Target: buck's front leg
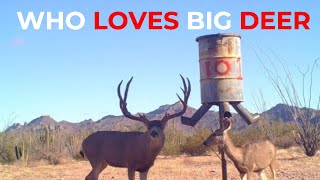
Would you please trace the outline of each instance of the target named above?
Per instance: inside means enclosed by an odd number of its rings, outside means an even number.
[[[139,176],[140,174],[140,180],[147,180],[148,171],[150,170],[146,170],[145,172],[140,172]]]
[[[135,178],[135,170],[129,169],[128,167],[128,179],[130,180],[134,180]]]

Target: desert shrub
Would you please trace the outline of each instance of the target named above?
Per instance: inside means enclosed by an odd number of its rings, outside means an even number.
[[[267,139],[274,143],[276,147],[281,148],[288,148],[296,145],[294,138],[292,134],[295,128],[291,123],[285,123],[280,119],[278,119],[278,120],[270,122],[263,121],[259,121],[257,125],[248,126],[245,130],[237,132],[233,132],[231,133],[231,137],[236,145],[241,145]]]
[[[208,130],[202,129],[197,131],[199,134],[196,133],[192,135],[187,137],[185,143],[182,145],[181,150],[182,153],[193,156],[205,155],[208,149],[204,146],[203,147],[203,142],[204,140],[200,137],[207,137],[212,133]]]
[[[289,123],[284,123],[282,119],[281,118],[274,121],[268,121],[265,119],[261,119],[263,120],[259,121],[257,127],[259,130],[264,136],[265,137],[271,140],[273,140],[279,137],[287,136],[292,134],[292,133],[295,128],[293,124]]]
[[[24,164],[28,164],[28,163],[30,156],[30,154],[34,151],[32,151],[35,147],[37,144],[35,133],[33,130],[26,130],[24,131],[23,131],[15,133],[15,145],[16,157],[18,161]],[[16,152],[19,151],[19,153]]]
[[[83,139],[89,135],[89,131],[67,132],[63,132],[58,129],[46,128],[44,127],[41,131],[35,130],[27,130],[8,133],[0,133],[0,163],[12,163],[17,160],[25,164],[29,161],[46,161],[50,164],[57,164],[61,163],[61,160],[70,159],[83,159],[79,152],[80,152]],[[231,131],[231,137],[236,145],[241,145],[263,139],[269,139],[279,148],[288,148],[296,145],[292,131],[295,129],[293,124],[285,123],[280,120],[278,121],[266,122],[262,124],[259,123],[255,125],[249,126],[243,131]],[[163,155],[171,155],[169,156],[184,154],[195,156],[206,154],[210,149],[203,146],[203,138],[207,138],[211,133],[211,130],[203,129],[198,130],[192,134],[187,134],[187,133],[176,129],[174,124],[169,124],[165,131],[166,137],[165,143],[161,153]],[[19,149],[22,153],[17,158],[15,149]],[[144,131],[143,127],[138,127],[137,125],[136,130]]]
[[[48,144],[40,142],[35,142],[33,149],[31,150],[30,157],[30,161],[46,161],[50,164],[57,165],[55,164],[59,164],[60,158],[65,157],[69,156],[68,155],[66,152],[66,149],[64,148],[61,149],[60,143],[58,140],[54,140],[53,142]]]
[[[44,160],[48,162],[49,164],[53,165],[57,165],[61,163],[62,156],[59,154],[52,152],[43,152],[43,154],[39,154],[39,160]]]
[[[284,110],[287,111],[296,128],[294,133],[297,144],[303,148],[307,156],[315,156],[320,147],[320,121],[316,120],[320,112],[320,97],[317,81],[317,73],[320,70],[319,65],[320,58],[314,59],[312,65],[303,70],[298,67],[296,71],[292,72],[280,57],[275,56],[278,62],[276,63],[271,60],[272,56],[268,55],[264,57],[259,57],[260,62],[268,62],[262,65],[266,71],[268,79],[269,79],[283,103]],[[300,77],[298,81],[296,75],[298,71]],[[316,88],[314,88],[314,84],[317,84]],[[267,65],[270,61],[271,66]]]
[[[168,127],[165,131],[165,137],[166,135],[165,142],[164,146],[161,152],[162,155],[171,155],[169,156],[180,155],[181,153],[181,147],[184,143],[186,139],[186,137],[184,133],[180,131],[177,131],[173,128]]]
[[[65,138],[65,147],[66,147],[68,151],[69,157],[73,157],[71,158],[78,160],[83,159],[81,155],[79,153],[81,149],[82,142],[89,134],[89,132],[87,131],[80,131],[80,132],[72,134],[66,134],[64,140]]]
[[[83,159],[79,153],[81,149],[81,145],[84,138],[88,136],[89,132],[87,131],[81,130],[77,132],[69,133],[71,132],[61,132],[59,128],[43,127],[40,129],[35,130],[31,129],[26,129],[22,131],[19,131],[7,133],[0,133],[0,163],[11,163],[18,160],[24,164],[28,164],[28,161],[46,161],[50,164],[59,164],[61,160],[70,159]]]
[[[79,152],[73,155],[72,158],[72,159],[77,160],[82,160],[86,159],[86,157],[82,157],[81,153],[80,155],[80,150]]]
[[[262,139],[264,139],[263,136],[259,130],[250,126],[245,130],[237,132],[231,132],[230,135],[235,145],[239,146],[248,143],[250,143],[258,141]]]
[[[279,148],[284,149],[289,149],[290,147],[297,146],[297,144],[293,136],[284,136],[282,137],[276,138],[274,141],[274,145]]]
[[[14,135],[10,133],[0,133],[0,163],[3,164],[9,163],[13,163],[16,159],[14,148]]]

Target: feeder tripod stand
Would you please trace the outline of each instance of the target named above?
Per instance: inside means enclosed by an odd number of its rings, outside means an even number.
[[[192,126],[194,127],[197,123],[204,115],[213,105],[217,105],[219,108],[219,120],[220,128],[222,128],[223,114],[227,111],[231,112],[230,111],[230,103],[232,106],[238,113],[242,118],[248,125],[253,123],[256,122],[259,117],[259,114],[255,114],[253,115],[239,103],[237,102],[220,102],[218,103],[205,103],[197,110],[193,116],[189,118],[189,117],[182,116],[181,119],[181,123],[185,125]],[[225,154],[223,148],[219,147],[219,153],[221,154],[222,174],[222,178],[223,180],[227,180],[227,163],[225,158]]]
[[[225,158],[225,154],[223,148],[219,147],[219,152],[221,155],[221,160],[222,176],[222,180],[227,180],[227,163]],[[229,103],[228,102],[224,102],[219,104],[219,122],[221,130],[223,128],[222,125],[223,118],[224,112],[229,111],[230,111]]]

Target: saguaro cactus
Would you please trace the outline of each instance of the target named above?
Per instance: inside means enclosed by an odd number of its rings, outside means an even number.
[[[50,128],[50,126],[46,126],[41,130],[45,133],[40,133],[40,140],[42,143],[47,145],[48,146],[54,141],[55,137],[55,130]]]
[[[19,143],[15,146],[15,152],[17,160],[20,160],[26,163],[28,162],[29,153],[31,144],[31,136],[29,136],[27,140],[24,139]]]

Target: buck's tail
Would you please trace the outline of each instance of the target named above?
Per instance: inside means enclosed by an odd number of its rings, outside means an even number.
[[[79,150],[81,151],[79,152],[83,159],[85,156],[83,152],[83,150]]]

